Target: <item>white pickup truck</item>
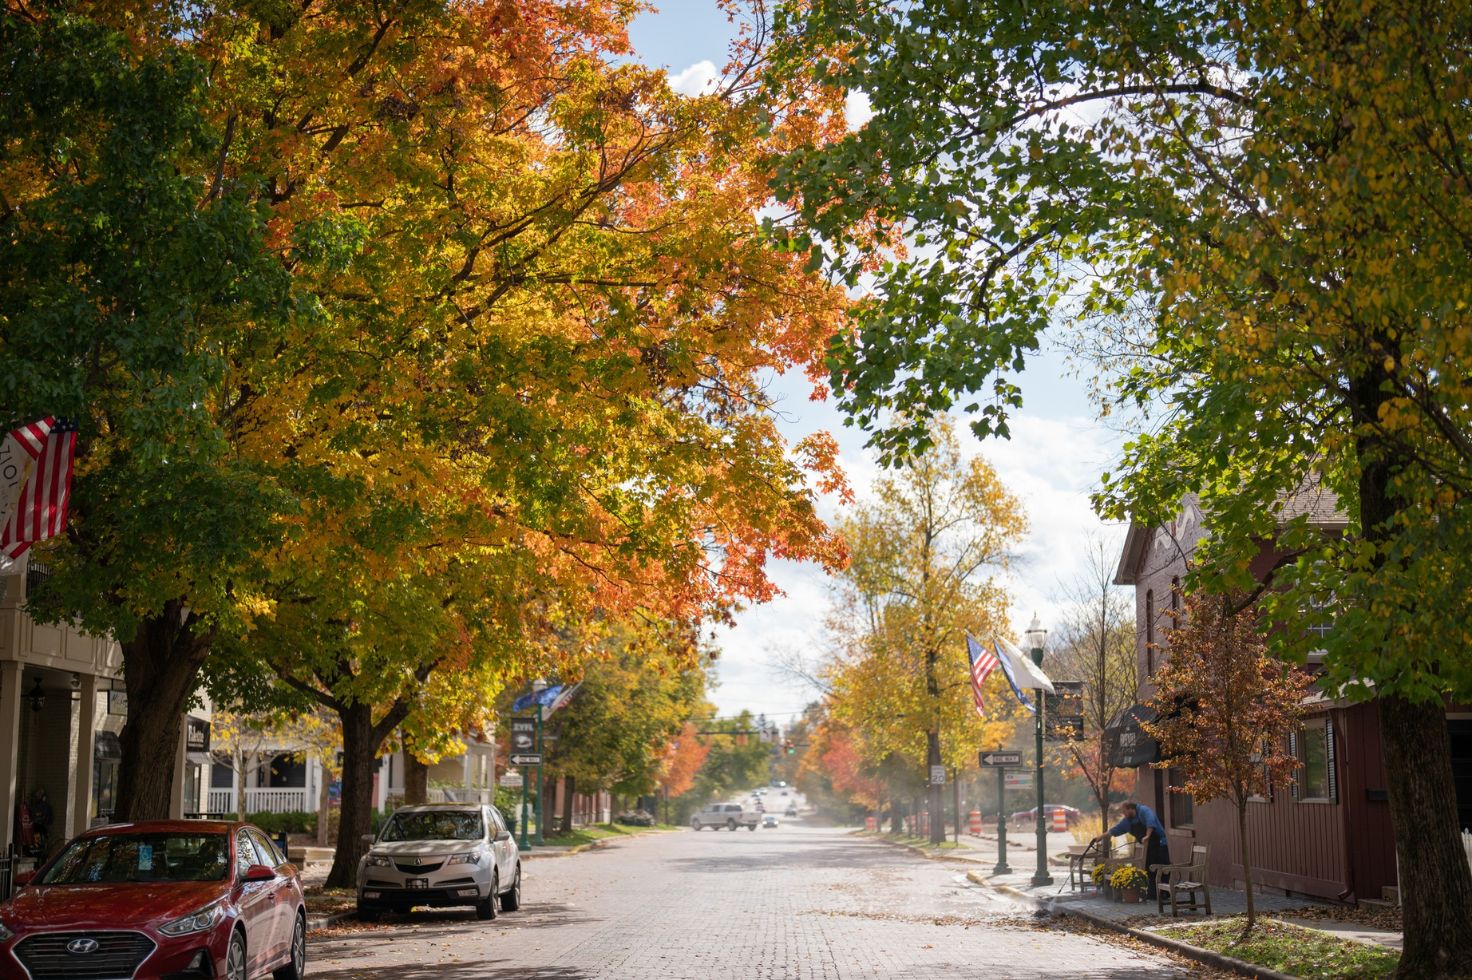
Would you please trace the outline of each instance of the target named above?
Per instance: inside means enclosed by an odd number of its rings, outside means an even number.
[[[744,810],[740,804],[711,804],[693,816],[691,822],[692,829],[698,831],[706,827],[716,830],[725,827],[733,831],[740,826],[744,826],[753,831],[757,830],[761,815],[754,811]]]

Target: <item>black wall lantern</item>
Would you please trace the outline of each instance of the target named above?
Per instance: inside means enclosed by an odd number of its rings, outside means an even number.
[[[32,691],[27,695],[33,711],[38,712],[43,709],[46,701],[46,695],[42,687],[42,683],[40,677],[36,677]]]

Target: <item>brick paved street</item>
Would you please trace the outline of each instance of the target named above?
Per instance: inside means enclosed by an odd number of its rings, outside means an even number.
[[[965,879],[965,866],[924,860],[910,852],[792,821],[775,830],[660,834],[633,839],[582,855],[527,861],[525,910],[482,924],[469,910],[423,911],[373,927],[354,926],[313,935],[310,975],[335,980],[376,977],[511,980],[656,980],[842,980],[923,980],[968,977],[1174,977],[1187,975],[1166,959],[1060,931],[1034,928],[1024,906]]]

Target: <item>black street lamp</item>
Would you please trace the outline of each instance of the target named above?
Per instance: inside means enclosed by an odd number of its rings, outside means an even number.
[[[1045,710],[1044,689],[1034,689],[1035,705],[1036,819],[1036,869],[1031,881],[1034,886],[1044,886],[1054,883],[1047,865],[1047,835],[1045,811],[1044,766],[1044,714]],[[1040,668],[1044,654],[1044,644],[1047,631],[1041,627],[1036,613],[1026,632],[1033,663]]]

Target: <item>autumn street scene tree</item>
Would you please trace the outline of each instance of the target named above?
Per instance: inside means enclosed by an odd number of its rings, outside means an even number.
[[[1181,975],[1166,937],[1222,968],[1355,977],[1472,976],[1472,572],[1472,278],[1469,267],[1472,9],[1450,2],[1014,4],[941,0],[322,0],[188,3],[8,0],[0,17],[0,977],[97,950],[131,976],[437,976],[700,977],[930,975]],[[1119,902],[1141,881],[1169,883],[1169,904]],[[1078,922],[1137,930],[1130,945]]]

